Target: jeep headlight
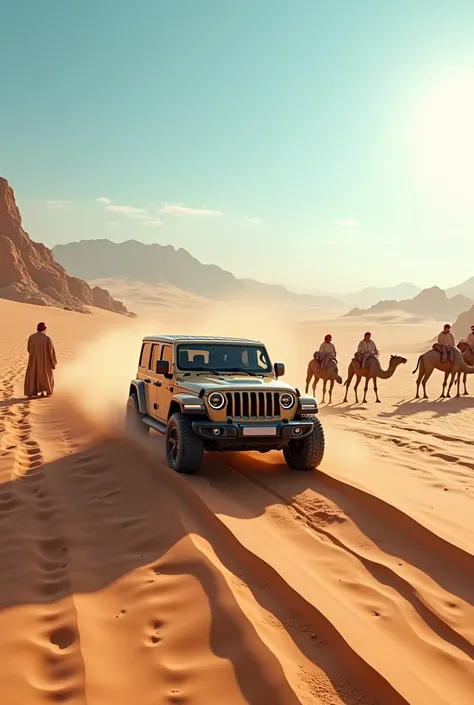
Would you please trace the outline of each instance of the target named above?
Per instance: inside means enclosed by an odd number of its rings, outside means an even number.
[[[294,405],[295,401],[295,397],[291,394],[287,393],[285,393],[281,395],[280,399],[280,403],[281,407],[285,410],[287,410],[291,409]]]
[[[223,408],[226,402],[226,400],[223,394],[219,392],[212,392],[208,398],[208,402],[211,408],[215,410],[219,410]]]

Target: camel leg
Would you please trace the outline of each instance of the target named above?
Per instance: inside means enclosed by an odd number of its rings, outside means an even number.
[[[327,386],[327,381],[325,378],[323,381],[323,392],[322,403],[325,403],[326,390]]]
[[[432,370],[425,372],[422,382],[422,383],[424,395],[423,399],[428,399],[428,396],[426,390],[426,385],[433,371],[434,370]]]
[[[467,375],[468,374],[464,373],[463,380],[464,386],[464,390],[463,394],[466,395],[468,395],[467,384]]]
[[[448,378],[450,373],[449,372],[445,372],[444,380],[443,382],[442,389],[442,393],[440,397],[440,398],[450,397],[449,390],[447,395],[445,394],[447,383]]]
[[[331,379],[330,383],[329,392],[329,405],[332,404],[332,393],[334,386],[334,379]]]
[[[359,403],[358,394],[357,390],[361,380],[361,378],[359,375],[356,380],[356,382],[354,386],[355,399],[356,403]]]
[[[346,384],[346,390],[343,402],[344,403],[348,401],[348,393],[351,381],[352,381],[353,377],[353,373],[349,373],[348,378]]]
[[[305,392],[307,395],[309,388],[309,386],[313,377],[313,372],[311,368],[311,365],[308,365],[308,369],[306,379],[306,383]]]
[[[377,381],[377,377],[374,377],[373,380],[374,390],[376,398],[376,403],[381,403],[379,398],[378,395]]]
[[[425,377],[426,373],[426,368],[424,364],[423,359],[421,359],[420,362],[419,368],[418,377],[416,381],[416,394],[415,399],[419,399],[420,398],[419,393],[419,389]],[[425,394],[424,398],[427,398],[425,387],[424,388],[425,392],[423,393]]]
[[[319,380],[319,378],[315,376],[313,382],[313,397],[317,396],[316,395],[316,390]]]
[[[461,376],[461,372],[460,370],[457,376],[457,389],[456,398],[458,398],[461,396],[460,393]]]
[[[450,395],[451,390],[456,378],[456,374],[452,372],[448,388],[447,394],[447,398],[450,398],[451,394]]]
[[[369,378],[367,375],[364,389],[364,395],[362,404],[363,403],[367,403],[367,399],[366,398],[368,390],[369,382]]]
[[[415,399],[419,399],[419,391],[420,385],[424,376],[424,370],[420,369],[420,371],[418,377],[416,381],[416,392]]]

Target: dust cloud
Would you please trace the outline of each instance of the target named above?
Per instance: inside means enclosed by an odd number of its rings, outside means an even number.
[[[273,362],[284,362],[286,366],[285,381],[303,386],[311,342],[305,341],[297,323],[291,321],[290,310],[270,306],[246,305],[239,303],[209,303],[208,307],[189,314],[180,311],[142,318],[105,332],[79,351],[74,360],[62,369],[57,370],[56,385],[58,393],[95,423],[103,427],[120,425],[128,395],[130,381],[136,374],[142,339],[145,335],[175,334],[244,337],[259,340],[266,345]]]

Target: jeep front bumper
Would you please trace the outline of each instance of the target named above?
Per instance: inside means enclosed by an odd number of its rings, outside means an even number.
[[[284,421],[260,423],[230,422],[218,423],[208,420],[197,420],[192,422],[193,431],[203,439],[217,441],[234,441],[238,440],[251,443],[256,442],[264,442],[271,445],[273,439],[285,443],[307,437],[312,433],[315,424],[310,420],[294,421]]]

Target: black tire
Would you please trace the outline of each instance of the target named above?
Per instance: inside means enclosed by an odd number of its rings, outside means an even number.
[[[139,409],[137,396],[131,395],[127,401],[126,412],[126,425],[133,433],[144,436],[149,434],[149,428],[143,421],[143,415]]]
[[[317,416],[301,415],[300,420],[310,420],[314,422],[314,427],[312,433],[307,437],[298,441],[291,441],[289,445],[282,450],[287,464],[291,469],[299,471],[309,471],[318,468],[323,459],[325,447],[325,440],[323,427],[320,420]]]
[[[196,435],[192,429],[191,421],[183,413],[174,413],[169,420],[166,436],[166,454],[168,465],[177,472],[183,474],[197,474],[200,470],[204,448],[203,441]]]

